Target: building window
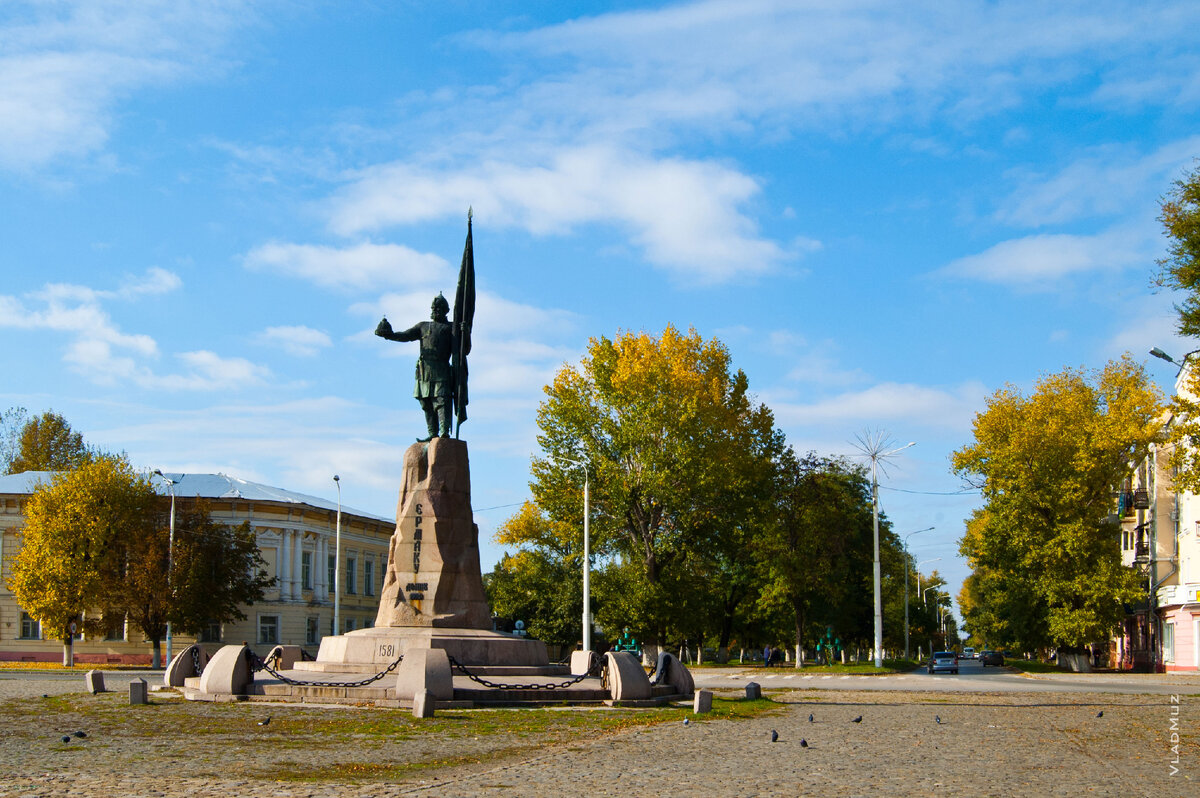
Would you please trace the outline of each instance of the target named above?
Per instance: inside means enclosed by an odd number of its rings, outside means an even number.
[[[1162,646],[1162,654],[1164,662],[1175,662],[1175,623],[1171,622],[1163,625]]]
[[[209,621],[201,630],[198,638],[198,642],[215,643],[220,642],[222,638],[222,630],[220,621]]]
[[[336,555],[328,555],[328,580],[327,584],[330,591],[334,590],[337,583],[336,576],[337,560]]]
[[[27,612],[22,612],[21,617],[21,624],[20,639],[41,639],[41,633],[40,622],[33,618]]]
[[[258,623],[258,642],[261,644],[279,644],[279,615],[260,615]]]
[[[125,619],[124,615],[105,615],[103,619],[105,630],[104,640],[109,641],[125,641]]]
[[[353,631],[355,628],[355,620],[352,618],[346,618],[344,624],[344,631],[347,632]]]
[[[319,617],[311,616],[306,619],[306,645],[316,645],[319,641]]]
[[[368,596],[373,596],[375,592],[374,579],[374,561],[373,557],[368,557],[364,559],[364,594]]]
[[[348,556],[346,560],[346,575],[345,594],[357,594],[357,584],[356,580],[357,572],[357,559],[353,556]]]
[[[312,552],[302,552],[301,559],[301,568],[302,590],[313,590],[313,556]]]

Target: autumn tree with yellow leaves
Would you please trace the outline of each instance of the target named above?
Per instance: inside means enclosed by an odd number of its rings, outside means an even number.
[[[960,547],[979,577],[971,585],[972,606],[1020,606],[1024,615],[1011,614],[1000,637],[1016,641],[1042,640],[1070,652],[1108,637],[1124,615],[1122,605],[1140,598],[1137,575],[1121,563],[1118,526],[1112,517],[1114,492],[1128,473],[1163,436],[1162,400],[1143,368],[1126,356],[1094,372],[1070,369],[1040,379],[1029,396],[1010,386],[995,393],[974,422],[974,441],[953,454],[953,469],[981,491],[986,505],[972,520]],[[1002,630],[968,607],[966,623]]]
[[[125,566],[114,554],[122,549],[122,540],[144,536],[144,527],[151,522],[153,506],[157,499],[148,479],[135,473],[126,459],[109,455],[97,455],[74,469],[55,473],[48,484],[40,485],[24,504],[25,523],[19,532],[21,546],[12,564],[8,585],[18,604],[55,637],[64,641],[64,665],[73,665],[72,624],[78,629],[97,622],[84,617],[87,612],[109,604],[113,576]]]
[[[750,399],[746,375],[732,369],[730,353],[720,341],[666,327],[661,336],[631,332],[591,339],[581,364],[563,366],[549,386],[537,417],[541,453],[533,458],[531,489],[535,508],[525,510],[501,529],[500,543],[551,552],[556,546],[571,554],[573,569],[581,567],[583,471],[571,461],[585,462],[590,473],[592,554],[600,564],[594,599],[597,621],[614,633],[628,625],[646,644],[648,654],[687,626],[699,569],[712,594],[735,580],[753,578],[750,570],[738,566],[747,556],[743,534],[764,506],[771,457],[782,449],[782,437],[774,428],[771,411]],[[582,615],[582,604],[573,605],[574,617]],[[562,540],[548,543],[546,533]],[[753,598],[747,589],[741,600]]]

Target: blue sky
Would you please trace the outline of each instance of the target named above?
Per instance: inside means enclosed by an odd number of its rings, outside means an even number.
[[[1183,2],[616,2],[8,2],[0,5],[0,346],[4,350],[0,405],[62,412],[93,444],[126,452],[140,468],[218,472],[330,497],[339,472],[347,505],[391,516],[402,452],[424,426],[411,392],[414,348],[372,337],[383,312],[399,327],[427,317],[430,297],[453,290],[468,206],[474,206],[478,291],[469,440],[485,569],[500,556],[489,536],[525,497],[540,389],[564,362],[577,362],[589,337],[674,325],[721,338],[797,449],[851,455],[856,434],[883,429],[907,449],[883,477],[882,503],[900,533],[937,526],[910,539],[914,555],[958,585],[968,572],[955,550],[974,499],[948,471],[949,453],[969,440],[971,419],[992,391],[1071,366],[1097,367],[1127,351],[1192,349],[1174,335],[1171,296],[1153,292],[1151,278],[1165,245],[1156,219],[1159,198],[1200,156],[1200,5]],[[1154,360],[1148,368],[1168,390],[1173,370]]]

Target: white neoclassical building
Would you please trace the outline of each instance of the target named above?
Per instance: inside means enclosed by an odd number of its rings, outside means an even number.
[[[247,642],[261,654],[277,644],[298,644],[315,654],[322,636],[333,633],[337,514],[337,502],[219,474],[167,474],[175,482],[175,495],[181,507],[201,497],[209,502],[214,521],[234,525],[247,521],[256,533],[260,551],[277,583],[261,603],[241,608],[247,617],[244,621],[212,625],[199,638],[209,643]],[[39,483],[50,479],[50,472],[28,472],[0,477],[0,616],[0,660],[60,661],[61,641],[44,639],[37,621],[22,610],[7,587],[10,565],[20,545],[18,531],[23,522],[22,505]],[[339,609],[342,632],[372,625],[378,606],[378,595],[387,566],[388,547],[395,520],[341,506],[341,594]],[[128,623],[101,636],[81,635],[74,646],[76,661],[106,663],[149,663],[152,646]],[[194,639],[175,634],[176,649]],[[165,495],[167,486],[155,479],[156,488]]]

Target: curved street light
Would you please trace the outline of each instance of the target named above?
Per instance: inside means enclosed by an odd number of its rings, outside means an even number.
[[[911,561],[911,557],[908,552],[907,547],[907,539],[913,535],[933,530],[935,526],[930,527],[907,533],[904,537],[902,543],[906,560],[906,566],[904,570],[905,578],[905,625],[904,629],[905,645],[905,658],[906,660],[910,657],[909,622],[909,615],[908,566]]]
[[[583,527],[584,547],[582,568],[583,568],[582,651],[591,651],[590,579],[590,539],[589,520],[590,516],[589,471],[586,462],[561,456],[554,456],[555,459],[578,466],[583,470],[585,476],[584,493],[584,512]]]
[[[166,660],[168,667],[173,659],[173,644],[172,623],[170,619],[170,613],[174,607],[173,580],[173,544],[176,515],[175,487],[177,480],[166,477],[160,469],[155,469],[154,473],[168,485],[171,499],[169,531],[168,570],[168,594],[171,605],[168,609],[168,618],[166,628]]]
[[[333,477],[337,491],[337,505],[335,551],[334,596],[334,612],[333,616],[335,636],[341,634],[340,627],[341,544],[341,507],[340,476],[336,474]]]

